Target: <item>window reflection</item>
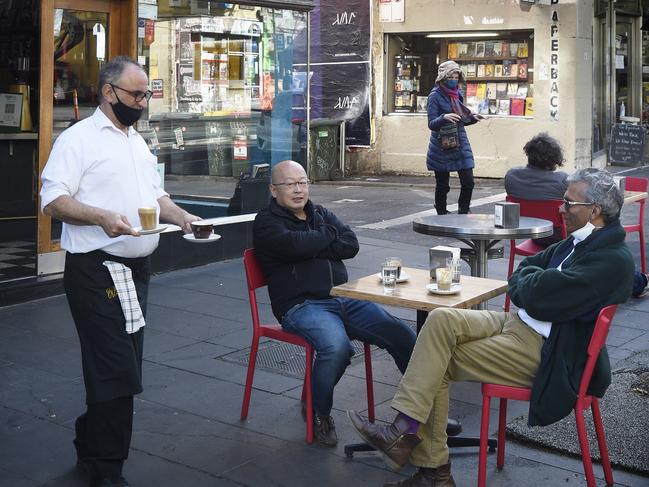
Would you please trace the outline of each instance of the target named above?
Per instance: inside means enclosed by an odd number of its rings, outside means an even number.
[[[139,40],[139,53],[149,76],[153,95],[148,107],[148,119],[139,123],[138,128],[165,167],[166,175],[203,175],[240,177],[251,173],[255,165],[276,163],[289,157],[306,165],[306,85],[297,81],[306,77],[294,69],[294,65],[306,61],[306,14],[295,11],[210,2],[201,2],[199,7],[192,4],[181,7],[159,6],[157,19],[144,19],[144,37]]]

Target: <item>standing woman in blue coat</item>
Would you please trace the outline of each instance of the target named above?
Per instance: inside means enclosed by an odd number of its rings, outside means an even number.
[[[449,191],[449,179],[451,171],[457,171],[461,185],[461,189],[458,202],[458,214],[469,213],[472,192],[474,185],[473,174],[474,160],[470,144],[464,127],[475,123],[484,118],[480,115],[473,112],[463,104],[464,98],[458,87],[460,80],[464,81],[464,76],[458,64],[452,60],[439,64],[435,86],[428,97],[428,126],[431,132],[427,156],[427,168],[435,173],[436,184],[435,193],[435,207],[439,215],[447,214],[447,195]]]

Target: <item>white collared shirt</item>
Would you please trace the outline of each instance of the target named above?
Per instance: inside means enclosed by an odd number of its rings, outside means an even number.
[[[84,204],[112,211],[127,217],[132,226],[140,225],[137,207],[155,207],[159,211],[158,199],[168,194],[161,188],[157,167],[157,159],[149,150],[144,140],[131,126],[128,130],[128,135],[116,127],[98,107],[93,115],[77,123],[63,132],[56,140],[42,175],[41,210],[61,195],[67,195]],[[112,255],[131,258],[150,255],[158,245],[159,235],[108,237],[100,226],[90,225],[75,225],[63,223],[61,247],[72,253],[83,253],[100,249]]]

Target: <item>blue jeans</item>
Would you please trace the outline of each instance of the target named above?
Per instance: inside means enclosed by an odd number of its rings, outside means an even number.
[[[400,320],[387,313],[384,309],[374,303],[346,298],[330,298],[319,300],[308,300],[291,308],[282,319],[282,327],[287,331],[301,336],[313,346],[316,352],[316,356],[313,368],[313,402],[316,413],[320,415],[330,415],[333,401],[333,389],[342,376],[354,353],[351,340],[356,339],[379,347],[388,351],[403,374],[406,369],[417,337],[412,329]]]
[[[639,297],[647,286],[648,282],[646,277],[640,271],[635,271],[634,275],[632,295],[634,297]]]

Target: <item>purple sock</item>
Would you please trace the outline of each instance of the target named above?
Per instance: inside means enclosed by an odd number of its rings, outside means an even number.
[[[408,423],[408,429],[407,433],[412,434],[416,434],[418,430],[420,423],[420,422],[401,412],[399,412],[397,416],[404,420]]]

